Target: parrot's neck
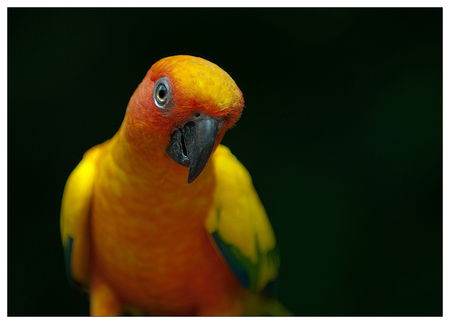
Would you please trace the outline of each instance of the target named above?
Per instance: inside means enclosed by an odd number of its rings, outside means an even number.
[[[172,195],[178,193],[189,196],[194,196],[207,188],[213,194],[213,189],[214,176],[212,158],[201,174],[193,183],[188,184],[187,180],[189,169],[179,165],[171,160],[163,151],[150,147],[143,149],[130,143],[122,129],[111,139],[110,151],[113,159],[121,171],[126,173],[131,181],[136,181],[141,187],[140,189],[148,193],[150,190],[154,194],[165,194],[169,192]]]

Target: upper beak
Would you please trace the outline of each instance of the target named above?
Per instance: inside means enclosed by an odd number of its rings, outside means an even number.
[[[172,160],[181,165],[189,168],[189,173],[187,181],[190,184],[198,177],[205,167],[213,150],[217,137],[223,124],[221,119],[202,114],[196,114],[191,120],[185,123],[181,129],[177,129],[172,133],[171,140],[166,150],[167,153]]]

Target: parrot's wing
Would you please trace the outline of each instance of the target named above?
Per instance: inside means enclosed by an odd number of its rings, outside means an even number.
[[[66,270],[68,278],[71,283],[76,285],[75,288],[86,288],[89,282],[89,218],[94,179],[95,167],[94,159],[96,146],[85,154],[82,160],[72,172],[67,180],[63,195],[62,202],[60,222],[61,235],[64,251]]]
[[[279,262],[279,254],[274,233],[266,213],[254,188],[249,173],[230,151],[227,147],[220,144],[213,156],[216,179],[215,203],[206,221],[206,228],[211,235],[214,243],[227,263],[243,286],[254,292],[265,290],[269,296],[274,296],[277,290]]]

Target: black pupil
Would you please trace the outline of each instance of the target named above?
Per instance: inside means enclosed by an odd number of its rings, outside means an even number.
[[[162,101],[164,101],[166,96],[166,90],[165,86],[161,85],[159,88],[158,94],[158,98]]]

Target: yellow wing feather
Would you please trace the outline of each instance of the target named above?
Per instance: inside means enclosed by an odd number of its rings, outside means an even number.
[[[89,219],[94,180],[95,168],[95,156],[98,150],[98,146],[86,152],[82,160],[72,172],[67,181],[63,194],[60,221],[61,237],[66,256],[66,264],[68,275],[76,282],[83,286],[87,286],[89,282]]]
[[[279,258],[274,233],[264,208],[253,186],[251,178],[248,172],[245,168],[225,146],[219,145],[213,156],[216,177],[215,206],[211,211],[206,221],[206,228],[210,234],[215,234],[216,243],[224,243],[228,246],[232,246],[232,251],[239,250],[239,256],[234,255],[230,256],[235,260],[230,260],[225,257],[229,263],[236,261],[243,267],[248,269],[251,277],[253,272],[248,268],[255,268],[253,278],[249,278],[255,282],[248,284],[256,291],[260,291],[270,282],[276,279],[278,274]],[[218,236],[221,242],[216,241]]]

